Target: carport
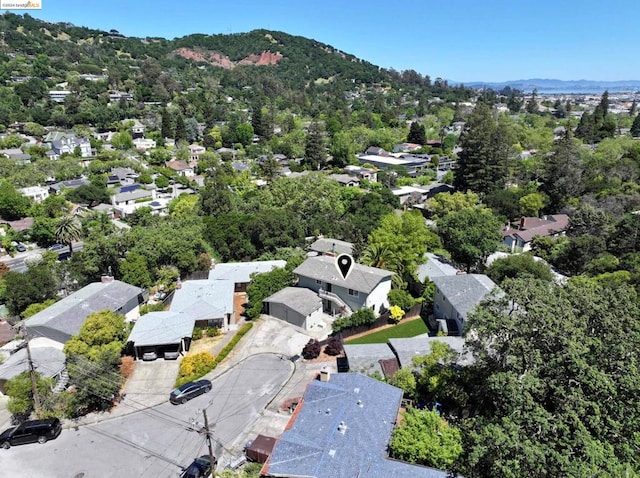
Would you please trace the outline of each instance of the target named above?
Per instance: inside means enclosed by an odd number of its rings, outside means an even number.
[[[165,352],[184,352],[189,350],[195,321],[187,314],[165,311],[161,312],[152,312],[138,318],[129,336],[127,346],[128,350],[136,359],[140,359],[145,352],[154,352],[161,358]]]

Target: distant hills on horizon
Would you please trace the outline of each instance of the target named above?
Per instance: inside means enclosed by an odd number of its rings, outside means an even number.
[[[640,91],[640,80],[601,81],[587,80],[569,80],[543,79],[535,78],[537,79],[516,80],[501,82],[483,82],[479,81],[469,82],[458,82],[450,81],[449,84],[462,84],[465,86],[473,88],[490,88],[498,91],[508,86],[526,92],[531,92],[536,88],[539,93],[548,94],[578,94],[601,93],[606,90],[612,93],[628,93]]]

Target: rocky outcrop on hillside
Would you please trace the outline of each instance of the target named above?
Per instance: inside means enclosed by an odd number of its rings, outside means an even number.
[[[177,49],[174,53],[185,58],[195,61],[208,63],[214,66],[230,69],[240,65],[253,65],[260,66],[277,64],[284,56],[279,52],[263,51],[262,53],[250,55],[242,60],[235,62],[225,55],[210,51],[198,51],[184,47]]]

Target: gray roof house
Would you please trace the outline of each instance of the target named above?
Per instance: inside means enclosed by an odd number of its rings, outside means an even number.
[[[34,337],[46,337],[62,344],[66,343],[72,336],[78,334],[87,317],[92,314],[107,309],[124,315],[129,320],[135,320],[139,314],[139,305],[145,301],[144,290],[121,281],[106,278],[106,281],[93,283],[86,286],[34,315],[25,321],[25,325],[30,335]]]
[[[436,287],[433,313],[441,330],[451,335],[461,335],[468,313],[492,292],[496,285],[488,276],[481,274],[460,274],[453,276],[439,276],[432,279]]]
[[[337,269],[335,257],[323,255],[324,256],[309,257],[293,271],[298,278],[298,287],[305,287],[314,291],[323,299],[324,312],[334,315],[338,314],[347,315],[364,307],[370,308],[377,314],[383,312],[389,305],[387,295],[391,287],[391,280],[393,272],[386,270],[354,263],[351,272],[344,280]]]
[[[43,337],[38,337],[30,340],[30,344],[31,356],[35,369],[42,377],[60,379],[65,368],[65,357],[62,344]],[[0,366],[0,392],[5,394],[5,386],[7,381],[24,372],[29,370],[28,361],[28,357],[26,348],[21,348],[7,358]]]
[[[244,292],[251,280],[251,274],[258,273],[264,273],[269,272],[275,268],[284,268],[287,262],[283,260],[273,260],[271,261],[261,261],[213,264],[208,276],[209,280],[228,280],[233,282],[235,287],[236,292]]]
[[[137,320],[127,340],[135,357],[140,358],[147,351],[156,351],[160,357],[165,352],[181,352],[189,349],[195,323],[195,319],[189,313],[183,312],[160,311],[147,313]]]
[[[79,179],[68,180],[49,185],[49,190],[51,194],[59,194],[62,190],[67,189],[74,189],[84,185],[88,185],[91,183],[87,179],[81,178]]]
[[[420,282],[424,283],[425,279],[433,280],[434,277],[449,276],[457,275],[459,271],[444,257],[431,253],[426,253],[424,258],[428,259],[417,267],[416,274]]]
[[[389,459],[387,455],[387,447],[396,422],[403,394],[402,390],[358,373],[343,373],[337,374],[321,373],[322,380],[315,380],[310,383],[289,424],[276,442],[271,455],[261,472],[263,476],[276,477],[334,478],[349,477],[386,478],[447,478],[447,472]]]
[[[320,237],[309,246],[309,251],[317,253],[319,255],[325,255],[336,256],[344,253],[348,254],[352,254],[353,244],[349,242],[331,238]]]
[[[326,324],[322,320],[322,299],[314,292],[309,289],[297,287],[286,287],[263,300],[265,313],[272,316],[280,319],[305,330],[311,330],[315,328],[324,328]]]
[[[233,282],[226,280],[193,280],[181,282],[181,287],[176,290],[170,308],[171,312],[185,313],[191,317],[196,323],[200,322],[204,326],[215,326],[225,329],[231,324],[235,316],[234,311],[233,296],[234,286]]]

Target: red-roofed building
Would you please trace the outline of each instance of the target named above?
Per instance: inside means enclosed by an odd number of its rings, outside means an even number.
[[[542,217],[544,218],[530,217],[522,217],[519,222],[507,224],[502,232],[504,244],[509,248],[511,252],[524,252],[531,249],[531,242],[534,237],[556,237],[564,235],[569,225],[569,217],[564,214],[557,214]]]

